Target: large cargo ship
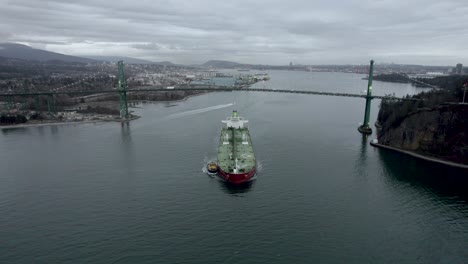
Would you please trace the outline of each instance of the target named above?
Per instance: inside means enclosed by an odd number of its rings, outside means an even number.
[[[256,174],[256,159],[254,153],[248,128],[245,124],[249,121],[238,116],[238,111],[233,111],[232,116],[221,122],[226,124],[222,129],[218,149],[218,159],[217,163],[218,167],[218,176],[231,183],[236,184],[240,184],[248,181]]]

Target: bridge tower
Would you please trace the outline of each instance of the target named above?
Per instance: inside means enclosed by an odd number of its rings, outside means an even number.
[[[371,59],[370,63],[367,92],[366,101],[365,111],[364,116],[364,120],[362,125],[358,127],[358,131],[363,134],[372,134],[372,129],[369,125],[370,112],[372,96],[372,87],[373,73],[373,69],[374,61],[372,60]]]
[[[118,61],[117,66],[118,64],[118,83],[119,99],[119,103],[120,117],[123,119],[128,119],[129,115],[128,111],[127,92],[127,85],[124,73],[124,65],[123,61]]]

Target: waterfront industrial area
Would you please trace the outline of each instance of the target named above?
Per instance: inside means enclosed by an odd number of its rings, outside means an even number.
[[[25,62],[20,60],[4,59],[0,61],[0,92],[5,95],[19,93],[31,95],[36,94],[35,96],[4,96],[0,98],[0,125],[7,126],[22,124],[36,124],[72,122],[113,121],[120,121],[119,102],[119,95],[115,93],[109,93],[109,90],[117,90],[119,83],[116,64],[108,62],[83,64],[79,63],[53,63]],[[136,101],[170,101],[181,100],[191,96],[204,93],[196,87],[228,87],[241,89],[260,81],[268,81],[270,77],[264,72],[229,71],[209,68],[210,69],[170,65],[127,64],[125,70],[125,80],[129,105]],[[162,89],[162,92],[141,92],[145,89]],[[15,65],[18,70],[14,72],[6,71]],[[178,91],[177,88],[184,88],[186,91]],[[52,97],[49,93],[55,93]]]

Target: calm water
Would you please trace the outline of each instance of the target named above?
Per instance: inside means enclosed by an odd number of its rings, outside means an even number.
[[[315,263],[468,263],[468,185],[462,172],[371,147],[357,131],[358,123],[363,121],[364,99],[263,93],[227,92],[192,97],[183,102],[143,104],[133,110],[143,117],[124,126],[118,123],[105,123],[10,129],[0,131],[0,263]],[[243,187],[235,188],[204,174],[202,168],[207,160],[214,158],[222,120],[234,109],[250,120],[251,135],[259,165],[259,173],[254,181]],[[302,89],[361,93],[367,85],[360,75],[333,73],[315,73],[271,71],[271,81],[255,85],[259,87]],[[374,82],[374,93],[402,95],[419,91],[409,85]],[[372,124],[377,114],[379,101],[373,101]]]

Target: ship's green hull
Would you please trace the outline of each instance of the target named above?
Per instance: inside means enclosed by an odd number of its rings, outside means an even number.
[[[218,148],[218,166],[221,171],[228,174],[245,174],[256,170],[256,161],[248,128],[230,128],[224,127],[221,132],[220,140]],[[236,165],[237,160],[237,171],[235,171]]]

